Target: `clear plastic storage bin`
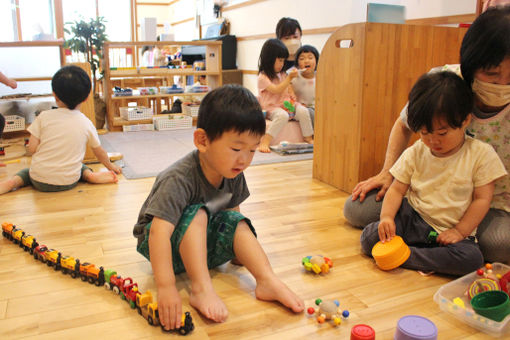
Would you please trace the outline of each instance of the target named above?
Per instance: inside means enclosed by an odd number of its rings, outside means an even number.
[[[466,293],[472,282],[480,276],[473,272],[444,285],[435,293],[434,300],[442,310],[453,315],[460,320],[477,329],[492,336],[499,337],[505,334],[508,336],[510,331],[509,320],[510,322],[510,314],[500,322],[493,321],[478,314],[472,309],[469,299]],[[510,266],[499,263],[493,263],[493,273],[503,275],[510,271]],[[464,302],[465,308],[463,308],[454,303],[453,300],[458,297]]]

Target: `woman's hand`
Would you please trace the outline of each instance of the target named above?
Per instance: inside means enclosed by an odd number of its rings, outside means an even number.
[[[358,183],[355,187],[352,192],[352,200],[355,201],[359,197],[360,202],[363,202],[368,192],[380,188],[380,189],[376,196],[376,201],[381,201],[386,193],[391,184],[393,180],[393,176],[387,171],[381,171],[380,173],[363,181]]]
[[[166,330],[170,330],[175,329],[181,327],[182,313],[182,307],[181,298],[175,286],[170,286],[162,288],[158,288],[158,307],[160,322]]]

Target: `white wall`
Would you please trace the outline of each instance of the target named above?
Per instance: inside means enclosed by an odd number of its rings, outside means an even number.
[[[274,33],[277,22],[280,18],[285,16],[294,18],[298,20],[303,30],[340,26],[352,23],[366,21],[366,11],[367,3],[380,3],[406,6],[406,19],[412,19],[430,17],[435,17],[476,13],[476,0],[377,0],[320,0],[316,1],[304,0],[269,0],[256,3],[252,5],[224,12],[223,16],[229,19],[231,26],[231,34],[241,37],[261,34]],[[237,68],[244,70],[257,70],[259,52],[265,39],[238,41]],[[321,51],[330,34],[322,34],[318,35],[304,35],[301,43],[313,45]],[[256,81],[256,75],[244,75],[243,79],[244,85],[255,92],[257,88]],[[182,30],[190,30],[182,24],[175,27],[176,35]],[[186,16],[192,16],[191,12]],[[237,3],[243,2],[233,0]]]

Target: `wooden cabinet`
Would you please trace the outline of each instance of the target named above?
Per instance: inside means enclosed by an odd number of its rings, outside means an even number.
[[[459,62],[459,50],[466,28],[461,28],[373,23],[360,23],[343,26],[330,36],[321,53],[318,66],[316,81],[316,103],[313,177],[349,193],[358,182],[378,173],[383,165],[390,131],[397,117],[407,101],[409,91],[419,76],[434,67],[446,64],[455,64]]]
[[[201,95],[196,93],[163,94],[159,93],[154,95],[124,96],[114,97],[112,91],[114,84],[128,83],[140,86],[172,86],[174,76],[196,76],[203,75],[207,76],[207,80],[208,86],[212,89],[222,86],[221,41],[161,42],[106,42],[104,46],[104,70],[103,93],[107,107],[107,121],[109,130],[121,130],[121,125],[130,124],[134,122],[127,122],[120,119],[119,107],[124,106],[129,101],[135,101],[142,105],[153,107],[155,115],[160,113],[162,100],[170,107],[173,97],[187,97]],[[145,45],[162,46],[170,46],[197,45],[206,47],[205,60],[206,70],[196,71],[190,68],[136,67],[138,66],[120,68],[110,64],[110,60],[109,56],[113,49],[122,49]],[[145,121],[138,121],[135,123],[148,123]]]

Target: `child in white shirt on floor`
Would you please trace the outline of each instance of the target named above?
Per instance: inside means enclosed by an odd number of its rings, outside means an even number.
[[[27,151],[33,154],[30,168],[23,169],[10,179],[0,182],[0,195],[24,186],[31,185],[40,191],[51,192],[68,190],[77,185],[79,180],[91,183],[117,183],[117,174],[121,174],[121,169],[116,165],[111,163],[107,154],[100,144],[96,129],[90,120],[79,110],[81,105],[89,96],[91,89],[91,83],[90,78],[85,71],[78,67],[72,65],[61,68],[52,78],[52,88],[58,108],[41,112],[27,129],[31,134]],[[94,172],[82,163],[86,150],[87,144],[91,147],[98,160],[110,171],[106,172]]]

